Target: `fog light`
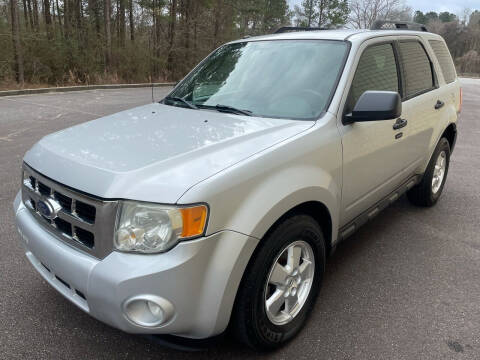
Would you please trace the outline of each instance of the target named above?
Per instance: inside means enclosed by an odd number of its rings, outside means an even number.
[[[151,295],[140,295],[142,296],[137,296],[126,301],[124,305],[124,312],[127,318],[132,322],[138,325],[146,327],[154,327],[162,325],[170,321],[174,314],[174,309],[172,304],[165,299]]]
[[[150,301],[147,301],[147,304],[149,309],[153,316],[159,318],[163,318],[163,311],[161,307],[155,303]]]

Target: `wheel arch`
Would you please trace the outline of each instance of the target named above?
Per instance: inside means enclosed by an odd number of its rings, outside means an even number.
[[[282,215],[272,224],[263,237],[268,236],[277,226],[288,218],[297,215],[302,214],[310,216],[318,223],[324,236],[326,253],[328,254],[332,248],[333,231],[331,214],[327,206],[323,202],[314,200],[312,201],[308,201],[298,204],[287,211]]]
[[[450,123],[444,131],[441,136],[441,138],[444,137],[448,140],[450,147],[450,152],[453,152],[454,147],[455,147],[457,135],[457,127],[455,123]]]

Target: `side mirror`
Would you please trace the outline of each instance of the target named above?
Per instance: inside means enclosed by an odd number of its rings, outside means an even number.
[[[365,91],[360,97],[355,105],[352,113],[344,115],[343,124],[350,124],[355,122],[359,122],[383,120],[391,120],[400,117],[402,110],[402,105],[400,96],[398,92],[384,91]]]

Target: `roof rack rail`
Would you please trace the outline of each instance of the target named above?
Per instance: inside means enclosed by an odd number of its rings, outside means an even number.
[[[286,26],[278,29],[273,33],[276,34],[289,32],[304,31],[329,30],[330,29],[319,27],[296,27]]]
[[[423,24],[411,22],[403,21],[381,20],[377,20],[372,24],[371,30],[409,30],[429,32],[428,31],[427,27]]]

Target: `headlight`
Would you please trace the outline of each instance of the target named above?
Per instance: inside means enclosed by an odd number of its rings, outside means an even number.
[[[207,213],[208,211],[207,206],[203,205],[188,207],[179,207],[153,204],[129,201],[121,201],[119,207],[114,238],[114,245],[117,250],[129,252],[152,253],[163,252],[169,250],[180,241],[185,239],[189,239],[203,235],[206,225]]]

